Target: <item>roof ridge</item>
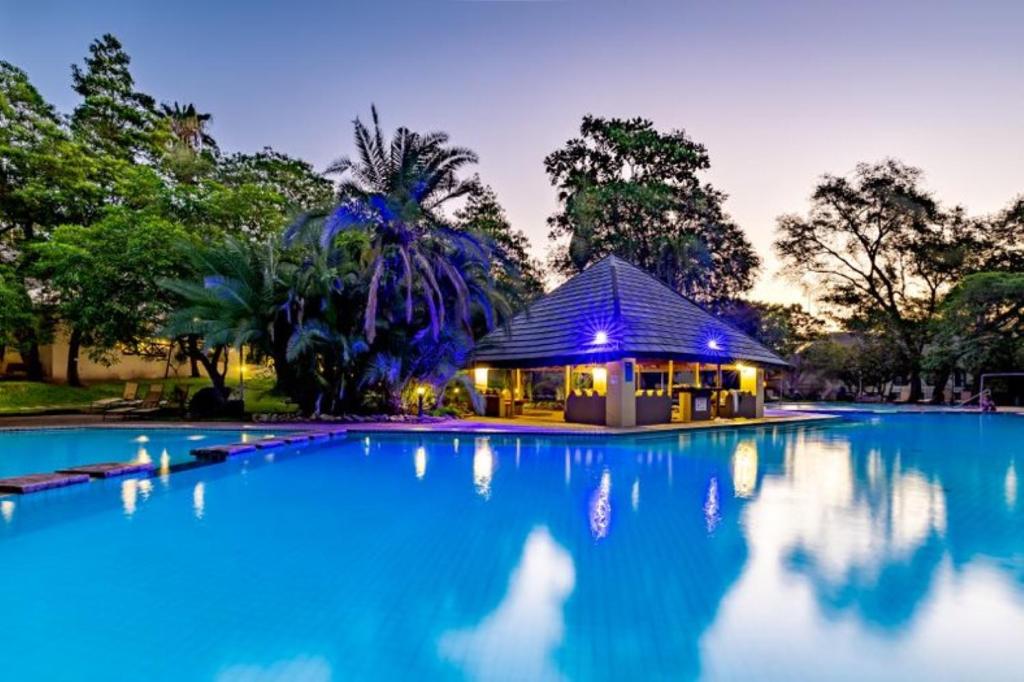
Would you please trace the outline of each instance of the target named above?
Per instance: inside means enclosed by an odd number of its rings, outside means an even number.
[[[759,345],[777,358],[782,359],[775,351],[767,347],[764,343],[731,322],[712,312],[694,300],[678,291],[656,276],[637,265],[615,254],[609,254],[593,265],[605,260],[614,259],[623,263],[644,276],[654,281],[679,298],[693,306],[717,323],[740,334]],[[616,271],[613,261],[612,265],[613,281],[613,291],[615,295],[614,303],[617,313],[620,308],[619,292]]]

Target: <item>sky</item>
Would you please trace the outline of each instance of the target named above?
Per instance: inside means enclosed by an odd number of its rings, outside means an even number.
[[[765,260],[754,299],[808,303],[808,294],[786,278],[770,249],[778,215],[805,211],[816,180],[824,173],[847,174],[859,163],[894,157],[924,169],[927,186],[946,204],[963,204],[973,215],[998,211],[1024,191],[1024,1],[840,2],[637,0],[614,2],[578,0],[379,0],[360,2],[106,1],[0,0],[0,57],[25,69],[43,94],[64,112],[77,104],[70,86],[70,64],[83,59],[90,41],[105,32],[117,34],[132,57],[138,88],[162,101],[192,102],[214,115],[213,133],[224,151],[254,151],[268,145],[324,168],[331,160],[352,152],[351,121],[377,104],[385,126],[449,131],[454,142],[479,152],[479,175],[496,190],[515,227],[527,233],[539,258],[548,251],[546,218],[556,210],[555,194],[543,169],[543,158],[575,134],[583,114],[651,118],[660,129],[682,129],[709,149],[712,164],[706,178],[729,196],[725,206]]]

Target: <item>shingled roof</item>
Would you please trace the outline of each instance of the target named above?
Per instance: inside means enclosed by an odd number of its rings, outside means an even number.
[[[476,364],[498,367],[535,367],[602,362],[624,357],[724,363],[738,361],[769,365],[786,365],[782,359],[746,334],[717,318],[641,269],[615,256],[608,256],[574,277],[515,316],[508,325],[493,330],[478,343],[473,359]]]

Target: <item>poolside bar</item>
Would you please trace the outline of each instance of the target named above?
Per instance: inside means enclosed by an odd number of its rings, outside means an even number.
[[[619,427],[728,418],[761,418],[764,413],[765,368],[787,366],[783,360],[755,340],[702,309],[649,274],[613,255],[596,263],[514,317],[509,324],[483,337],[474,355],[471,369],[476,390],[484,395],[484,415],[514,420],[527,409],[569,422]]]

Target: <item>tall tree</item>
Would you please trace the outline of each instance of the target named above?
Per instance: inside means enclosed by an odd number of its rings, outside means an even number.
[[[216,153],[220,150],[215,140],[209,132],[209,127],[212,122],[212,114],[199,112],[194,104],[190,103],[184,106],[175,101],[173,105],[161,104],[160,110],[164,118],[168,121],[171,133],[176,141],[197,153],[201,153],[207,151]]]
[[[967,218],[962,209],[944,210],[921,185],[922,171],[892,159],[880,163],[859,165],[851,177],[825,175],[812,195],[810,212],[806,216],[786,215],[779,218],[775,249],[788,267],[846,327],[878,331],[898,344],[897,352],[906,359],[911,385],[910,401],[917,401],[922,397],[921,374],[923,353],[929,338],[929,327],[945,295],[966,274],[982,269],[1000,257],[1000,250],[1020,248],[1020,237],[1009,231],[995,236],[987,222]]]
[[[154,212],[117,207],[108,209],[103,219],[89,226],[68,225],[57,228],[50,239],[37,245],[38,258],[34,266],[47,294],[51,297],[69,334],[67,380],[69,385],[79,386],[78,362],[80,350],[87,346],[94,361],[109,361],[111,352],[117,347],[135,348],[153,338],[169,309],[169,297],[157,284],[158,278],[182,275],[182,261],[174,246],[187,237],[182,229]]]
[[[985,370],[1013,370],[1024,366],[1024,271],[1012,272],[985,272],[969,275],[953,289],[943,303],[934,325],[935,333],[927,350],[926,365],[938,373],[951,366],[961,366],[978,376]]]
[[[235,187],[253,185],[271,189],[282,197],[287,208],[294,216],[300,212],[329,208],[334,200],[334,186],[331,181],[314,170],[308,162],[274,150],[268,146],[256,153],[237,153],[223,158],[217,168],[217,180],[224,184]]]
[[[529,239],[522,231],[513,229],[504,210],[492,188],[481,183],[477,179],[472,190],[468,195],[465,205],[454,214],[459,228],[481,235],[490,242],[492,257],[491,273],[496,285],[518,309],[544,292],[540,264],[529,254]]]
[[[73,89],[83,98],[71,117],[72,130],[92,148],[123,160],[134,160],[140,158],[151,158],[159,154],[161,130],[154,98],[136,90],[130,67],[131,59],[118,39],[109,33],[91,43],[83,66],[72,65]]]
[[[355,121],[357,159],[341,159],[328,170],[341,176],[338,206],[325,214],[305,216],[289,229],[285,242],[301,256],[300,276],[290,292],[289,305],[296,329],[288,348],[293,361],[314,377],[315,399],[301,401],[306,411],[340,411],[359,398],[364,408],[372,404],[387,410],[399,410],[403,394],[413,381],[440,385],[452,379],[449,367],[458,366],[470,351],[478,327],[490,328],[505,306],[492,287],[489,249],[473,235],[448,225],[442,212],[445,205],[473,190],[473,182],[459,177],[459,171],[477,158],[471,151],[450,145],[446,133],[417,133],[401,127],[387,140],[374,109],[372,126]]]
[[[38,289],[38,284],[31,280],[32,254],[30,246],[46,238],[50,231],[60,223],[86,221],[94,218],[105,192],[95,180],[100,163],[72,138],[59,115],[42,97],[22,70],[6,62],[0,62],[0,263],[6,264],[8,285],[21,293]],[[8,318],[7,324],[22,323],[18,329],[5,329],[5,336],[12,337],[26,364],[30,378],[41,379],[44,374],[38,347],[48,340],[52,324],[46,303],[30,300],[30,308]]]
[[[379,305],[398,295],[403,300],[402,317],[407,325],[413,321],[414,301],[421,300],[429,314],[429,330],[435,340],[450,315],[468,328],[471,323],[471,294],[465,278],[452,264],[451,257],[455,252],[474,250],[483,254],[483,248],[473,237],[447,227],[440,211],[445,204],[472,191],[473,183],[458,176],[459,170],[478,159],[472,150],[449,145],[449,136],[441,131],[421,134],[402,127],[386,142],[376,109],[372,109],[372,129],[358,119],[354,122],[358,158],[343,157],[329,166],[328,173],[340,176],[339,195],[343,201],[325,219],[321,240],[328,244],[336,234],[349,229],[365,229],[371,236],[370,280],[365,312],[364,335],[371,344],[376,336],[378,324],[396,322],[388,307]],[[455,293],[455,308],[447,311],[445,286]]]
[[[736,298],[751,286],[760,261],[741,229],[730,220],[722,206],[726,196],[700,179],[699,174],[711,165],[706,149],[681,131],[659,132],[650,120],[606,118],[584,116],[579,135],[545,158],[545,168],[558,192],[560,211],[549,219],[551,239],[560,245],[554,255],[554,265],[565,274],[573,274],[610,253],[618,255],[653,273],[680,292],[705,304]]]
[[[210,175],[216,166],[219,149],[215,140],[209,132],[209,127],[212,122],[212,114],[199,112],[194,104],[182,105],[174,101],[173,106],[165,103],[160,106],[160,114],[169,133],[165,152],[160,161],[174,179],[183,184],[194,184],[201,178]]]

